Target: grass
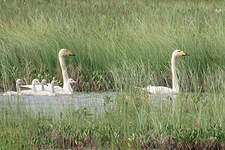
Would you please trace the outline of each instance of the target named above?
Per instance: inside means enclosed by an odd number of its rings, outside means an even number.
[[[6,106],[1,110],[0,121],[0,149],[78,148],[77,149],[90,147],[118,149],[151,149],[155,148],[164,149],[224,149],[225,134],[224,123],[224,109],[225,74],[225,45],[224,26],[225,6],[223,1],[202,0],[198,1],[176,0],[169,1],[159,0],[146,1],[142,0],[97,0],[93,1],[87,0],[69,0],[65,1],[57,0],[0,0],[0,87],[2,91],[15,88],[15,79],[22,78],[29,84],[32,79],[55,78],[60,82],[62,78],[57,56],[58,51],[62,48],[67,48],[77,55],[73,58],[66,58],[69,75],[78,81],[78,86],[74,90],[79,91],[99,91],[114,90],[119,91],[119,95],[113,104],[106,104],[106,112],[99,115],[93,114],[84,108],[78,111],[68,110],[61,113],[56,120],[50,116],[45,116],[43,112],[37,115],[29,114],[33,111],[24,109],[20,101],[15,109],[13,104],[1,102],[1,106]],[[157,102],[134,90],[135,86],[143,87],[150,84],[155,85],[171,86],[170,56],[174,49],[181,49],[189,53],[191,57],[179,58],[177,63],[181,92],[176,101],[170,100]]]
[[[51,79],[55,77],[62,82],[61,72],[58,64],[57,53],[62,48],[68,48],[78,56],[74,58],[68,58],[67,61],[71,77],[79,81],[79,86],[76,90],[81,91],[85,91],[117,89],[126,86],[130,77],[120,73],[128,72],[128,73],[136,71],[138,78],[134,78],[135,85],[141,86],[149,84],[160,84],[170,86],[171,84],[170,59],[173,49],[181,49],[187,51],[191,56],[180,61],[178,67],[180,71],[181,89],[185,91],[223,91],[224,79],[224,58],[225,52],[224,37],[224,5],[223,1],[200,1],[196,2],[190,1],[172,1],[168,2],[162,1],[140,1],[136,0],[132,1],[127,0],[119,1],[98,0],[94,1],[83,1],[75,0],[62,1],[40,0],[36,1],[18,0],[2,0],[0,22],[0,72],[1,86],[2,90],[13,89],[16,78],[21,78],[30,83],[33,78],[46,78]],[[217,13],[215,9],[220,9],[223,11]]]
[[[17,103],[1,103],[4,109],[1,109],[0,122],[0,128],[1,132],[0,137],[0,149],[14,149],[63,148],[98,148],[103,149],[108,148],[113,149],[117,148],[122,149],[134,148],[137,149],[151,149],[155,148],[164,149],[224,149],[225,139],[224,117],[225,113],[224,108],[225,104],[223,95],[203,94],[205,95],[193,94],[182,94],[177,97],[176,101],[169,101],[171,100],[161,101],[153,100],[149,101],[149,98],[138,92],[131,94],[121,93],[113,103],[108,103],[105,98],[105,112],[98,115],[86,109],[80,109],[76,111],[69,109],[58,114],[54,117],[50,114],[41,112],[34,114],[33,110],[26,110],[21,102]],[[10,105],[12,107],[18,106],[14,109],[8,109]]]

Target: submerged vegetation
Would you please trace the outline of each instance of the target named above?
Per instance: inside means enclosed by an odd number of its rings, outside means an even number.
[[[41,79],[46,78],[50,80],[54,78],[61,84],[62,76],[58,61],[58,51],[62,48],[70,49],[77,56],[72,58],[66,58],[69,75],[78,82],[75,91],[98,91],[115,90],[120,91],[114,102],[105,102],[105,113],[96,114],[84,109],[76,111],[72,109],[61,112],[58,119],[40,112],[34,115],[31,110],[22,108],[22,100],[17,104],[6,103],[0,102],[2,108],[0,112],[0,149],[20,149],[75,148],[80,149],[84,147],[123,149],[133,148],[140,149],[151,149],[155,148],[166,149],[225,149],[225,110],[225,98],[224,94],[225,88],[225,5],[224,1],[216,1],[204,0],[194,1],[184,0],[178,1],[150,0],[48,0],[0,0],[0,87],[2,91],[14,88],[17,77],[23,79],[29,84],[33,78]],[[181,49],[190,54],[189,58],[179,59],[177,63],[179,79],[182,93],[175,100],[155,101],[142,93],[135,91],[134,87],[143,87],[150,84],[157,85],[171,86],[170,58],[174,49]]]
[[[223,1],[212,2],[210,1],[167,1],[121,0],[98,0],[92,1],[68,0],[64,1],[58,0],[1,0],[0,11],[0,84],[2,90],[10,89],[14,87],[15,79],[21,78],[30,83],[32,79],[38,76],[44,78],[52,79],[52,77],[56,77],[60,81],[62,81],[61,73],[57,56],[58,51],[62,48],[69,48],[77,57],[67,59],[69,70],[72,78],[77,79],[79,83],[78,91],[86,91],[116,89],[120,89],[125,87],[134,85],[143,86],[150,84],[171,85],[170,59],[172,51],[179,48],[188,52],[192,56],[179,62],[179,77],[181,81],[181,87],[183,91],[219,91],[224,90],[224,68],[225,44],[224,27],[225,7]]]

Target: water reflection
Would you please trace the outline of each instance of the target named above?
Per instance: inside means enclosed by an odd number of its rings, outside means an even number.
[[[36,114],[41,112],[49,115],[50,114],[57,114],[61,112],[75,111],[83,109],[87,109],[89,112],[96,113],[102,113],[104,110],[105,104],[109,101],[113,101],[114,97],[115,98],[116,94],[115,92],[91,93],[83,93],[79,92],[75,93],[71,96],[57,96],[53,97],[43,96],[11,96],[9,97],[0,95],[0,110],[2,111],[10,109],[18,109],[19,106],[22,111],[25,111],[32,112]]]

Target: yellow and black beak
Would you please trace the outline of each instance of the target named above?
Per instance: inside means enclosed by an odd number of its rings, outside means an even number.
[[[75,54],[72,54],[72,52],[68,50],[67,49],[67,54],[68,52],[69,56],[75,56]]]
[[[181,55],[184,56],[188,56],[190,55],[184,52],[185,51],[180,51]]]

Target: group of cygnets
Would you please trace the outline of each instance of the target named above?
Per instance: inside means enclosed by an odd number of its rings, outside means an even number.
[[[10,91],[6,92],[3,94],[4,96],[23,95],[43,96],[47,96],[66,95],[71,95],[73,92],[73,90],[72,86],[77,83],[77,82],[73,80],[74,79],[68,77],[67,70],[64,59],[65,56],[76,56],[72,54],[72,52],[66,49],[61,49],[59,52],[59,61],[62,72],[63,80],[63,87],[57,86],[57,82],[54,80],[50,81],[52,82],[48,84],[46,79],[42,79],[41,84],[38,79],[33,79],[31,85],[24,85],[24,81],[21,79],[17,79],[16,82],[16,90],[18,91]],[[30,89],[28,90],[20,90],[23,88]]]

